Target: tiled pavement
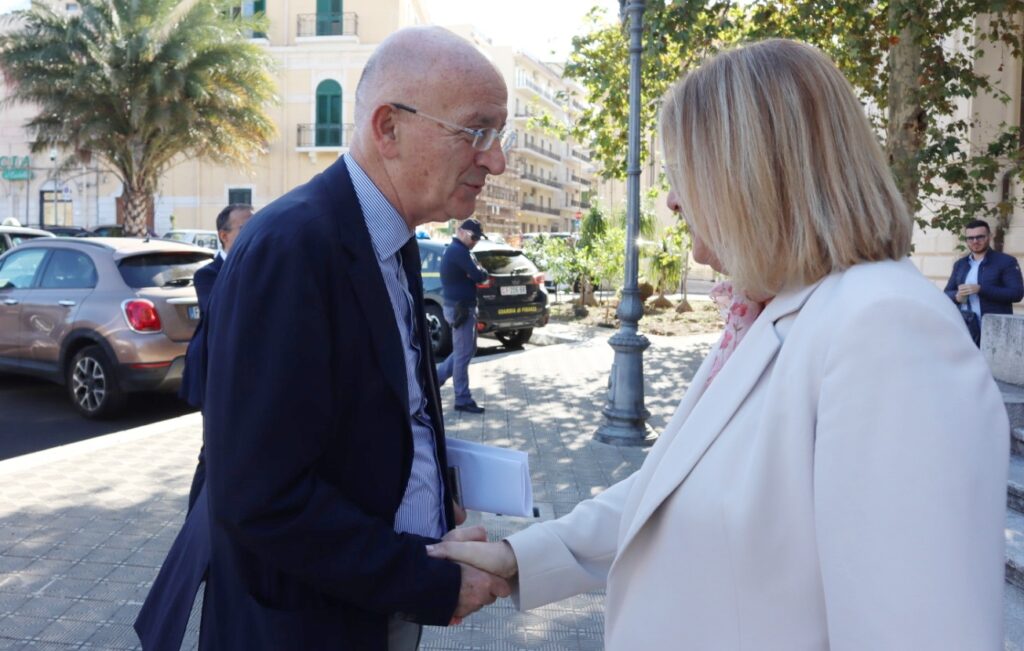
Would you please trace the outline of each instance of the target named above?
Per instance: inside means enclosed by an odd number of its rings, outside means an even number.
[[[138,649],[131,624],[184,517],[188,487],[200,439],[200,420],[192,415],[0,463],[0,649]],[[613,353],[602,336],[582,341],[481,358],[470,369],[476,400],[488,408],[482,417],[452,411],[450,386],[445,388],[449,435],[529,451],[536,503],[544,518],[566,514],[575,504],[627,476],[641,464],[645,450],[613,447],[593,442],[590,436],[600,422]],[[421,648],[434,650],[479,649],[569,649],[594,650],[602,648],[603,602],[601,593],[591,593],[526,613],[515,612],[507,600],[486,608],[456,628],[427,628]],[[663,427],[712,340],[708,335],[682,338],[651,337],[653,344],[645,355],[648,404],[654,429]],[[523,519],[473,514],[471,521],[481,521],[498,538],[528,524]],[[183,648],[195,648],[197,622],[193,619]]]

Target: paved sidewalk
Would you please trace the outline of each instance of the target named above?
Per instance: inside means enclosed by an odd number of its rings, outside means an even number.
[[[131,624],[184,517],[189,484],[201,436],[198,413],[44,452],[0,462],[0,649],[138,649]],[[475,361],[470,372],[476,400],[488,409],[482,416],[453,412],[451,386],[444,389],[448,435],[529,451],[536,503],[544,519],[568,513],[577,502],[598,493],[638,468],[647,451],[596,444],[590,437],[600,422],[613,353],[602,336],[579,341],[486,357]],[[422,649],[568,649],[595,650],[603,648],[603,594],[590,593],[524,614],[515,612],[507,600],[482,610],[459,627],[426,629]],[[655,430],[664,426],[714,337],[702,335],[683,338],[651,337],[652,345],[645,355],[647,405]],[[528,524],[525,519],[473,514],[471,522],[483,522],[495,536],[504,536]],[[184,648],[195,648],[197,621],[191,621]]]

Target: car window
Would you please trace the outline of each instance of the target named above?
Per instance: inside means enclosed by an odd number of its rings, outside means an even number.
[[[421,272],[427,273],[436,272],[439,270],[440,260],[441,256],[440,252],[424,247],[420,247],[421,267]]]
[[[124,258],[119,262],[118,267],[122,277],[127,285],[134,288],[174,286],[184,286],[190,284],[196,270],[211,261],[211,255],[190,252],[174,253],[167,252],[141,255]]]
[[[17,246],[25,241],[38,238],[42,236],[31,234],[12,234],[10,235],[13,246]]]
[[[0,254],[1,254],[7,251],[9,247],[6,238],[3,234],[0,234]]]
[[[210,235],[198,235],[195,240],[195,244],[213,250],[217,250],[217,237]]]
[[[521,251],[510,249],[496,250],[473,252],[482,267],[490,274],[507,274],[520,273],[533,274],[537,272],[537,268]]]
[[[189,234],[182,232],[169,232],[164,235],[164,239],[167,239],[182,242],[189,242]]]
[[[95,266],[89,256],[79,251],[61,250],[55,250],[47,264],[40,283],[40,288],[51,289],[68,289],[95,288],[97,281],[97,274]]]
[[[47,253],[47,249],[38,248],[28,250],[18,251],[10,254],[0,267],[0,288],[12,288],[19,289],[31,287],[40,265]]]

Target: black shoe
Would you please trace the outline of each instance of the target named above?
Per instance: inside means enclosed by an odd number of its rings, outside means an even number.
[[[471,402],[463,405],[455,404],[455,410],[457,411],[478,414],[485,412],[485,408],[481,407],[474,402]]]

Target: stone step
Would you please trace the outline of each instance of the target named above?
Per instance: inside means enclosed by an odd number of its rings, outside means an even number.
[[[1024,515],[1008,508],[1006,519],[1005,537],[1006,543],[1006,553],[1005,568],[1006,581],[1024,590]]]
[[[1005,636],[1004,651],[1024,651],[1024,591],[1008,583],[1004,587],[1004,630]]]
[[[1006,382],[997,381],[1009,418],[1011,430],[1015,433],[1013,450],[1015,454],[1020,454],[1024,455],[1024,447],[1018,447],[1018,444],[1016,435],[1019,430],[1024,430],[1024,387]]]
[[[1010,457],[1009,470],[1009,475],[1007,497],[1007,504],[1011,509],[1020,513],[1024,513],[1024,457],[1013,455]],[[1014,431],[1024,435],[1024,431],[1018,430]]]

